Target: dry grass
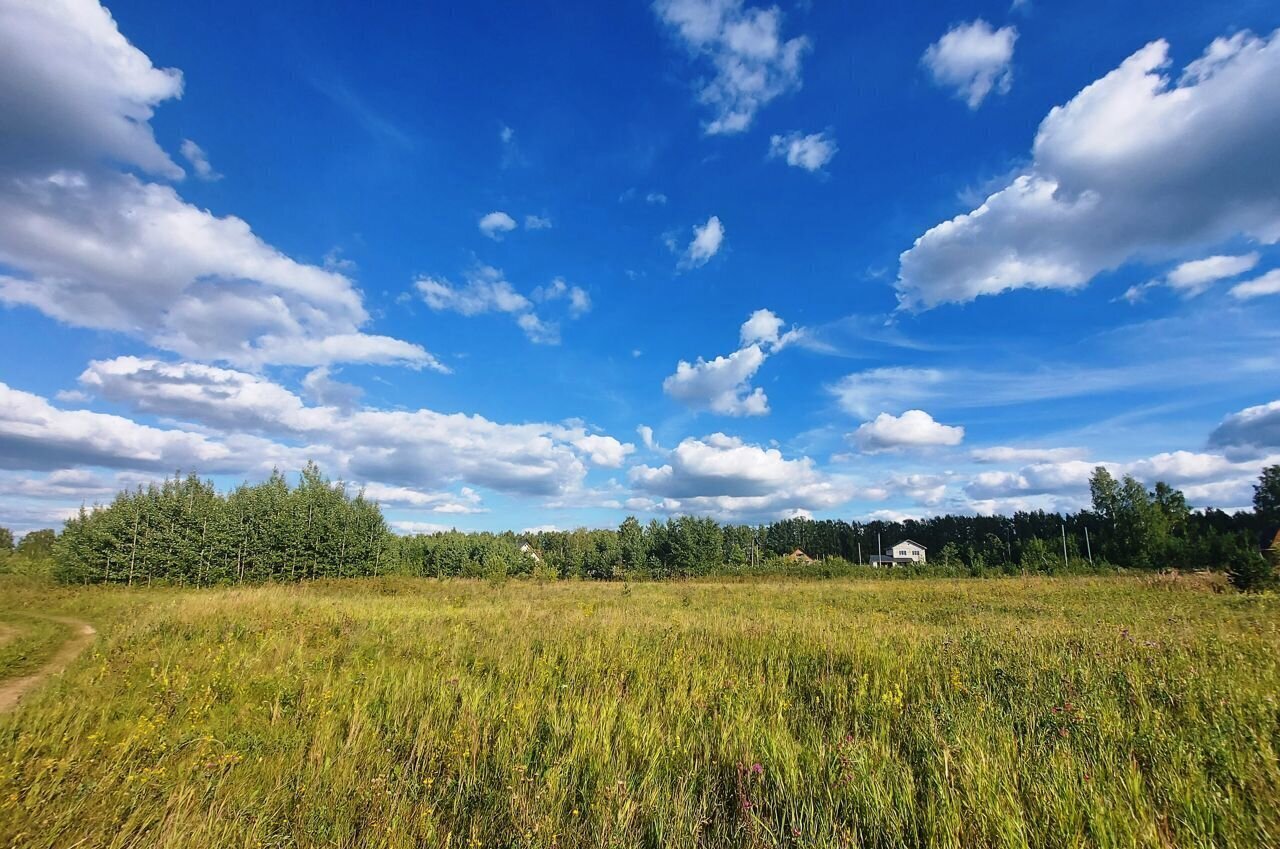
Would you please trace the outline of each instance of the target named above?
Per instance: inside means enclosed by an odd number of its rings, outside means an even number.
[[[195,591],[67,590],[22,583],[0,586],[13,608],[40,608],[91,620],[102,634],[97,645],[0,723],[0,844],[26,847],[809,846],[1256,846],[1280,835],[1280,598],[1214,594],[1194,582],[1110,578],[954,581],[614,584],[376,580],[301,586]]]

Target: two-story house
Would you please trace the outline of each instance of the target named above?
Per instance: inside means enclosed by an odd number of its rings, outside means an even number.
[[[871,565],[889,566],[894,565],[926,564],[926,550],[925,546],[908,539],[888,548],[880,555],[872,555],[871,560]]]

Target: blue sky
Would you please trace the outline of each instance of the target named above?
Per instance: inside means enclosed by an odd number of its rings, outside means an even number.
[[[55,524],[71,510],[177,469],[198,471],[226,487],[313,460],[381,500],[397,529],[574,527],[691,512],[744,522],[794,515],[859,518],[1082,507],[1094,465],[1182,486],[1196,506],[1246,507],[1260,467],[1280,459],[1280,16],[1273,3],[928,3],[869,9],[818,0],[777,6],[718,0],[437,9],[419,4],[177,3],[0,0],[0,523],[22,530]]]

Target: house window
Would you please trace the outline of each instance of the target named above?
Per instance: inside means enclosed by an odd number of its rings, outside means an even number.
[[[899,555],[902,556],[906,556],[907,554],[907,550],[903,549],[899,551]]]

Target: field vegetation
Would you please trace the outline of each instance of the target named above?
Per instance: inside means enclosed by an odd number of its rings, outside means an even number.
[[[1280,834],[1280,597],[1234,593],[1217,577],[1111,577],[970,580],[706,580],[681,582],[493,581],[380,578],[211,589],[68,587],[14,577],[0,578],[7,627],[29,628],[35,612],[75,617],[97,625],[97,643],[0,720],[0,845],[27,847],[156,847],[1037,846],[1267,846]]]

